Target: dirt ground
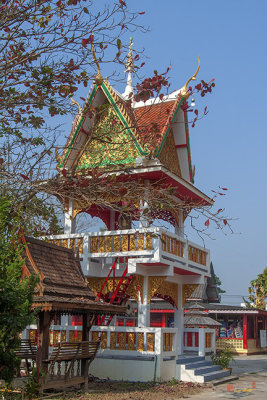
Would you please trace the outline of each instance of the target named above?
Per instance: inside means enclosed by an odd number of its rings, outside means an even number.
[[[140,383],[100,381],[91,380],[89,383],[88,393],[78,392],[66,392],[63,399],[92,400],[127,400],[131,399],[136,400],[169,400],[181,398],[187,398],[194,394],[200,393],[211,386],[207,384],[198,384],[179,382],[174,380],[166,383]]]

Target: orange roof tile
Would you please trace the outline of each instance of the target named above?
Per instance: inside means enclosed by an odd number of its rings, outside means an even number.
[[[174,99],[173,101],[163,102],[159,103],[136,108],[134,110],[136,121],[140,135],[142,141],[150,143],[152,142],[155,147],[159,146],[163,138],[167,128],[168,127],[176,105],[176,101]]]

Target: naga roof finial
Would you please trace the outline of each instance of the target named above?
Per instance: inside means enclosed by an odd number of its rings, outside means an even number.
[[[75,106],[76,104],[79,110],[79,114],[81,114],[82,110],[82,108],[80,104],[71,97],[71,101],[74,106],[75,103]]]
[[[181,90],[181,92],[180,93],[183,98],[186,99],[189,97],[189,92],[187,87],[190,81],[192,80],[196,80],[196,77],[199,71],[200,67],[200,58],[198,55],[198,66],[196,71],[194,75],[190,78],[189,78]]]
[[[95,78],[95,81],[97,85],[101,85],[102,81],[103,83],[103,78],[100,71],[100,67],[97,59],[96,56],[94,46],[92,41],[91,43],[91,49],[94,61],[97,67],[97,74]]]

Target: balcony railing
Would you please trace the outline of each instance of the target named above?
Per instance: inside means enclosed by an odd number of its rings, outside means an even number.
[[[162,258],[167,261],[178,262],[191,267],[194,267],[205,272],[209,272],[209,251],[203,247],[197,245],[177,235],[156,227],[157,228],[151,228],[98,232],[74,234],[66,234],[44,237],[47,241],[66,247],[71,248],[80,259],[86,260],[113,257],[147,258],[148,262],[162,262]]]
[[[100,349],[107,354],[121,354],[136,355],[140,354],[145,355],[161,354],[165,356],[175,356],[177,352],[177,328],[159,328],[147,327],[147,328],[111,326],[93,326],[90,331],[90,340],[97,340],[100,338],[101,342]],[[82,341],[82,326],[62,325],[52,325],[50,328],[49,340],[50,352],[53,346],[60,342],[71,341],[69,342]],[[37,330],[37,325],[30,325],[24,332],[24,337],[29,339],[36,340]]]
[[[184,350],[188,352],[190,351],[194,352],[196,351],[202,356],[206,354],[206,352],[215,352],[215,340],[216,340],[215,336],[216,334],[215,329],[203,328],[184,328]]]

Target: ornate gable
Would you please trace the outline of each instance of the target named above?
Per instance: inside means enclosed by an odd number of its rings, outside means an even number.
[[[175,147],[175,143],[172,130],[168,133],[168,135],[162,147],[158,157],[161,163],[168,169],[172,172],[181,177],[181,171],[178,157],[177,152]]]
[[[136,158],[140,156],[140,154],[134,141],[122,124],[113,105],[106,101],[99,109],[98,114],[95,119],[93,130],[93,139],[87,144],[80,157],[76,168],[77,170],[90,169],[97,167],[105,167],[117,165],[134,165]]]

